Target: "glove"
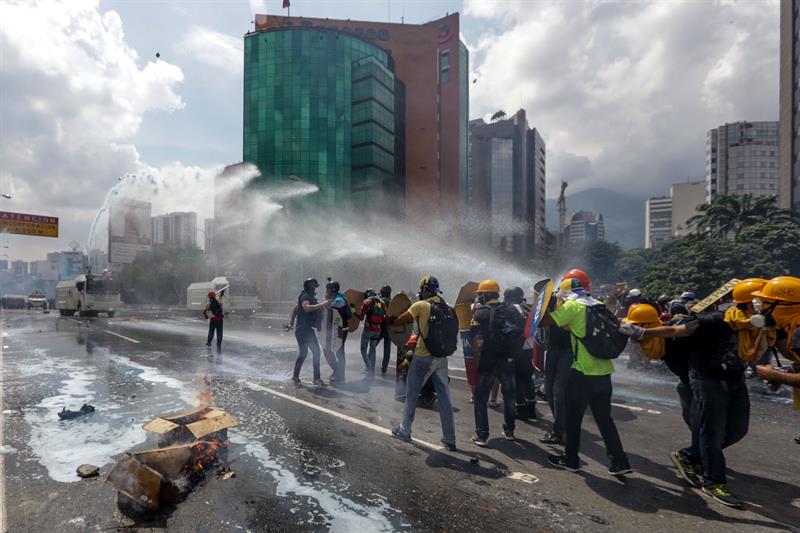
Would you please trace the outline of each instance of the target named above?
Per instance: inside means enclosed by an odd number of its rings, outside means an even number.
[[[629,322],[623,322],[619,329],[619,332],[626,336],[631,337],[635,339],[641,339],[646,332],[646,328],[637,325]]]

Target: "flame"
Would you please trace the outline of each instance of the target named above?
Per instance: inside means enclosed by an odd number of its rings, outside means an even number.
[[[193,448],[194,454],[194,459],[193,464],[195,472],[201,472],[214,465],[219,462],[219,452],[222,448],[226,448],[229,444],[229,439],[222,439],[217,436],[207,441],[198,441],[197,445]]]

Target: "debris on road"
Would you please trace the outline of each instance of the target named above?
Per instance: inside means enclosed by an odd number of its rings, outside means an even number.
[[[12,446],[8,445],[0,445],[0,455],[10,455],[16,453],[17,450]]]
[[[159,511],[163,504],[178,504],[204,477],[209,468],[227,460],[227,429],[238,425],[237,420],[227,412],[207,406],[157,418],[142,427],[146,430],[158,436],[158,448],[139,452],[128,452],[123,455],[110,473],[106,481],[118,491],[118,508],[126,515],[135,518]],[[230,475],[225,480],[236,475],[228,469]]]
[[[64,407],[61,412],[57,413],[60,419],[63,420],[73,419],[88,414],[92,413],[96,410],[92,405],[85,404],[77,411],[68,410]]]
[[[99,467],[93,465],[87,464],[81,464],[76,470],[77,475],[82,478],[89,478],[94,477],[99,475]]]

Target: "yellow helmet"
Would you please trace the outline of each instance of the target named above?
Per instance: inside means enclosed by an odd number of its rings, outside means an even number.
[[[476,293],[500,293],[500,285],[494,280],[488,279],[480,282],[476,291]]]
[[[758,291],[753,292],[752,296],[763,300],[787,303],[792,304],[800,303],[800,279],[788,276],[780,276],[770,280]]]
[[[659,321],[659,315],[657,310],[652,305],[646,304],[634,304],[629,307],[626,319],[629,322],[639,324],[653,323]]]
[[[753,298],[753,293],[762,289],[767,282],[767,280],[759,278],[748,278],[735,285],[732,292],[733,302],[737,304],[750,303]]]

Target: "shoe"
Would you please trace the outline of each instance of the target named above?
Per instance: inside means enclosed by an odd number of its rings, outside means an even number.
[[[726,484],[722,483],[717,484],[710,484],[702,486],[702,491],[710,496],[718,502],[729,507],[738,508],[742,507],[743,503],[742,501],[734,497],[729,490]]]
[[[488,442],[486,438],[479,437],[476,433],[471,437],[471,441],[478,446],[482,447],[486,447],[488,446]]]
[[[327,388],[328,385],[322,380],[320,379],[316,380],[314,380],[313,384],[315,387],[322,388]]]
[[[800,436],[796,437],[794,438],[796,439],[794,439],[797,444],[800,444]]]
[[[475,403],[474,402],[474,396],[472,395],[470,395],[468,402],[471,404]],[[797,438],[800,439],[800,437]]]
[[[615,476],[623,476],[628,474],[632,474],[634,471],[630,466],[626,464],[627,465],[612,465],[608,470],[608,474]]]
[[[491,407],[496,407],[500,406],[500,403],[496,400],[491,400],[488,402],[488,406]]]
[[[512,431],[503,430],[502,434],[504,439],[508,441],[514,441],[516,440],[514,434],[514,432]]]
[[[680,474],[687,483],[693,487],[697,488],[701,488],[702,484],[702,468],[700,465],[696,465],[684,460],[680,452],[676,451],[671,454],[670,458]]]
[[[581,470],[579,465],[570,465],[565,455],[548,455],[547,459],[549,464],[553,466],[567,470],[573,472],[577,472]]]
[[[539,439],[539,441],[546,444],[559,445],[563,445],[564,443],[563,439],[554,433],[548,432],[543,437]]]
[[[294,377],[293,376],[292,381],[296,386],[301,386],[302,384],[302,380],[301,382],[300,378]]]
[[[446,441],[443,439],[439,440],[443,446],[449,451],[457,451],[456,444],[454,443],[450,443]]]
[[[404,434],[399,427],[392,429],[392,435],[397,438],[403,441],[408,443],[412,442],[411,436],[409,435]]]
[[[207,343],[206,346],[207,347],[211,347],[211,343]]]
[[[387,368],[381,368],[381,374],[386,374],[387,372]]]

